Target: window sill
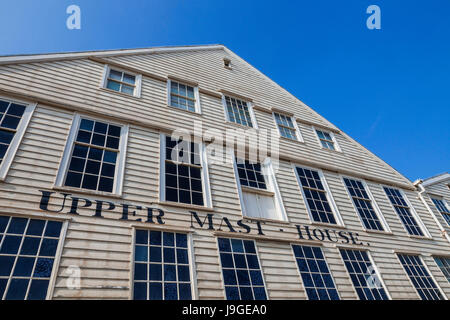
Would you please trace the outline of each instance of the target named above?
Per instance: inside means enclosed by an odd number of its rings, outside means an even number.
[[[258,132],[259,130],[258,128],[247,126],[226,120],[225,123],[237,128],[249,130],[253,130],[252,129]]]
[[[365,229],[363,230],[367,233],[375,234],[388,235],[394,235],[394,233],[392,232],[387,231],[373,230],[369,230]]]
[[[266,196],[271,196],[273,197],[275,195],[274,192],[269,191],[265,190],[263,190],[251,187],[243,186],[241,186],[242,191],[245,192],[251,193],[258,194]]]
[[[408,237],[413,239],[428,240],[435,240],[431,237],[425,236],[409,235],[408,236]]]
[[[321,149],[332,153],[337,153],[341,154],[344,153],[340,150],[334,149],[336,150],[329,149],[322,146],[321,145]]]
[[[243,215],[243,220],[250,222],[257,221],[272,223],[274,223],[286,225],[290,225],[290,222],[285,220],[280,220],[267,218],[251,217],[250,217]]]
[[[120,194],[114,194],[106,192],[89,190],[76,188],[64,186],[53,186],[52,190],[62,191],[66,191],[74,193],[99,196],[105,197],[118,199],[122,199],[124,197]]]
[[[215,209],[203,206],[194,205],[181,203],[165,201],[160,201],[156,203],[159,204],[157,205],[172,207],[183,208],[193,210],[202,211],[213,212],[214,210]]]
[[[169,105],[166,105],[171,109],[172,109],[188,113],[189,114],[195,115],[203,117],[203,114],[200,112],[196,112],[184,109]]]
[[[280,135],[279,138],[282,140],[291,142],[301,144],[305,144],[305,142],[301,140],[288,138]]]
[[[108,88],[102,87],[101,87],[98,89],[111,93],[118,94],[124,97],[130,98],[138,100],[141,100],[141,97],[133,95],[131,95],[118,91],[113,90]]]
[[[316,226],[326,227],[330,227],[340,229],[348,229],[345,226],[337,224],[326,223],[318,222],[313,221],[312,223],[311,221],[311,225]]]

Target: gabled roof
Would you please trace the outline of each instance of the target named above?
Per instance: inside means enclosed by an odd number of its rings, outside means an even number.
[[[432,185],[448,180],[450,180],[450,173],[446,172],[423,180],[422,184],[424,187]]]
[[[21,55],[10,55],[0,56],[0,65],[8,64],[21,63],[46,61],[71,59],[91,57],[92,56],[101,57],[116,56],[120,56],[138,54],[170,52],[179,51],[204,50],[227,49],[222,44],[212,44],[210,45],[199,45],[177,46],[166,46],[142,48],[109,50],[85,51],[73,52],[51,53],[41,54]]]

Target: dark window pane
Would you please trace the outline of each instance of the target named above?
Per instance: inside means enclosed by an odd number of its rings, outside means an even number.
[[[106,151],[105,150],[104,157],[104,161],[107,162],[115,164],[116,162],[117,157],[117,153],[116,152]]]
[[[176,270],[175,265],[164,265],[164,277],[165,281],[176,281]]]
[[[107,124],[100,122],[97,121],[96,123],[95,121],[94,132],[102,134],[106,134],[107,130]]]
[[[101,177],[98,189],[100,191],[108,192],[112,192],[113,190],[114,185],[114,181],[113,179]]]
[[[149,286],[149,299],[152,300],[162,300],[163,295],[162,294],[162,284],[160,283],[150,283]]]
[[[161,281],[162,279],[162,265],[160,264],[151,264],[149,265],[150,271],[150,276],[149,280],[157,281]]]
[[[9,217],[4,216],[0,216],[0,233],[4,232],[5,229],[6,231],[6,227],[10,219]]]
[[[34,273],[34,277],[41,278],[49,278],[51,275],[54,259],[44,258],[39,258],[36,264]]]
[[[23,277],[27,277],[31,276],[31,275],[35,260],[35,258],[23,257],[19,257],[15,266],[13,276]]]
[[[108,134],[109,135],[111,136],[120,137],[121,127],[116,126],[112,125],[109,125]]]
[[[133,296],[134,300],[147,300],[147,283],[134,282],[134,292]]]
[[[226,294],[227,300],[240,300],[240,298],[239,291],[237,287],[226,287]]]
[[[8,291],[6,296],[6,300],[24,300],[28,285],[29,280],[21,279],[12,279],[10,283]]]
[[[51,257],[55,256],[58,244],[58,240],[56,239],[43,239],[43,240],[41,248],[39,255],[42,256],[47,256]]]
[[[177,189],[170,188],[166,188],[166,201],[178,202],[178,193]]]
[[[62,222],[54,221],[49,221],[48,220],[46,229],[45,234],[46,237],[59,237],[62,225]]]
[[[80,130],[78,133],[76,141],[84,143],[90,143],[92,133],[87,131]]]
[[[38,251],[41,239],[39,238],[26,237],[22,245],[22,246],[20,254],[25,255],[36,255]]]
[[[148,231],[144,230],[136,230],[136,243],[139,244],[148,244]]]
[[[182,264],[188,264],[188,251],[185,249],[177,249],[177,263]]]
[[[115,165],[106,163],[103,163],[102,168],[101,175],[104,176],[113,178],[115,174]]]
[[[190,284],[182,283],[184,284],[179,284],[179,292],[180,296],[179,299],[182,300],[191,300],[192,298],[191,288]]]
[[[186,282],[190,281],[190,277],[189,268],[188,266],[178,266],[178,281],[184,281]]]
[[[12,129],[16,129],[21,119],[17,117],[6,115],[3,120],[1,126],[7,128]]]
[[[1,130],[0,131],[0,141],[1,143],[10,144],[11,141],[14,136],[14,133],[12,132]]]
[[[173,248],[164,248],[163,250],[164,258],[164,262],[167,263],[175,263],[175,249]]]
[[[3,243],[0,250],[0,253],[11,254],[16,254],[20,245],[21,239],[23,239],[19,236],[6,236],[3,241]]]
[[[82,119],[80,123],[80,129],[88,131],[92,131],[94,125],[94,121],[89,120],[85,119]]]
[[[161,262],[162,260],[161,247],[157,247],[151,246],[150,249],[150,261],[153,262]]]
[[[70,163],[69,170],[79,172],[83,173],[82,172],[84,171],[85,163],[85,159],[82,159],[73,157]]]
[[[187,248],[187,235],[185,234],[176,234],[176,243],[177,247]]]
[[[4,276],[8,277],[10,275],[15,259],[15,257],[11,256],[0,256],[0,276]]]
[[[45,225],[45,221],[43,220],[36,220],[32,219],[29,223],[26,234],[28,235],[32,235],[41,236]]]
[[[86,189],[95,190],[97,189],[98,177],[99,176],[88,175],[84,175],[82,187]]]
[[[137,280],[147,280],[147,264],[135,263],[134,279]]]
[[[108,137],[106,145],[106,147],[114,149],[119,149],[119,140],[120,142],[119,138],[112,137]]]
[[[91,147],[89,151],[89,159],[101,161],[102,159],[103,154],[103,150],[102,149],[94,148]],[[106,156],[106,152],[108,151],[105,151],[105,158]]]
[[[105,144],[106,137],[107,136],[94,133],[92,139],[92,144],[95,145],[103,147]]]
[[[153,245],[161,245],[161,243],[162,233],[158,231],[151,231],[150,234],[150,244]]]
[[[86,158],[88,153],[89,147],[85,146],[82,146],[77,144],[74,146],[73,155],[73,156],[82,158]]]
[[[8,228],[7,233],[14,234],[23,234],[27,223],[28,219],[23,218],[19,218],[13,217]]]
[[[164,299],[167,300],[176,300],[178,299],[177,288],[177,284],[175,283],[165,283],[164,286]]]
[[[71,187],[76,187],[76,188],[80,187],[82,176],[80,173],[68,172],[66,179],[65,185]]]

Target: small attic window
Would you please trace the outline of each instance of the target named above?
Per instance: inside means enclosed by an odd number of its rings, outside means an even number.
[[[227,58],[225,58],[223,59],[224,63],[224,67],[227,68],[231,69],[231,60]]]

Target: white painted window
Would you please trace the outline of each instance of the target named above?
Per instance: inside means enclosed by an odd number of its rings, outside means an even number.
[[[415,236],[422,236],[431,238],[431,235],[426,228],[424,224],[402,190],[384,186],[384,190],[392,205],[394,209],[398,215],[408,234]]]
[[[270,158],[268,158],[262,163],[252,163],[247,160],[236,159],[234,164],[236,177],[238,185],[243,215],[250,218],[263,218],[267,219],[287,221],[287,217],[278,187]]]
[[[24,102],[12,100],[6,98],[0,97],[0,181],[5,179],[21,141],[23,137],[32,115],[35,109],[36,104],[32,104]]]
[[[389,226],[384,218],[381,211],[375,201],[365,181],[351,178],[347,177],[343,177],[343,181],[347,189],[348,193],[351,198],[355,208],[363,224],[363,226],[366,230],[370,230],[385,231],[390,232]]]
[[[169,79],[167,82],[168,98],[168,105],[174,107],[192,112],[201,113],[199,94],[198,86],[193,86],[180,82]]]
[[[303,140],[298,126],[294,117],[288,116],[280,113],[274,112],[273,115],[279,131],[281,137],[303,142]]]
[[[125,163],[126,148],[129,128],[123,125],[111,123],[105,121],[77,115],[75,115],[71,130],[68,139],[59,171],[56,182],[56,187],[65,187],[88,190],[96,192],[103,192],[121,195]]]
[[[317,129],[313,127],[316,133],[316,135],[320,144],[322,148],[331,150],[336,151],[341,151],[341,150],[337,142],[335,135],[330,131],[326,131],[321,129]]]
[[[205,148],[203,144],[181,139],[172,139],[172,137],[161,134],[161,149],[160,160],[161,158],[160,170],[161,174],[160,179],[160,195],[161,201],[166,202],[182,203],[190,205],[203,206],[210,208],[213,206],[210,193],[208,167]]]
[[[136,74],[130,72],[106,65],[105,67],[103,80],[102,87],[115,91],[127,94],[132,96],[139,97],[141,96],[142,75]]]
[[[432,196],[432,200],[437,209],[442,215],[444,219],[450,227],[450,208],[446,201],[444,199],[440,199],[433,197]]]
[[[240,99],[229,96],[223,95],[222,100],[224,108],[227,121],[235,123],[244,126],[257,129],[258,128],[255,117],[253,107],[251,102],[247,102]]]
[[[299,166],[293,165],[296,176],[309,214],[312,221],[320,223],[344,225],[342,218],[333,199],[332,195],[322,171],[320,170]]]
[[[165,232],[154,230],[141,230],[137,229],[135,233],[134,258],[133,283],[133,300],[193,300],[194,286],[194,272],[191,261],[192,261],[190,235],[183,233]]]
[[[55,278],[62,245],[62,239],[64,235],[64,223],[59,221],[21,217],[15,217],[0,215],[0,300],[45,300],[51,298],[51,293]]]
[[[411,282],[415,288],[418,294],[422,300],[447,300],[445,296],[439,286],[438,286],[430,272],[420,256],[412,254],[398,254],[398,257],[401,263]]]

